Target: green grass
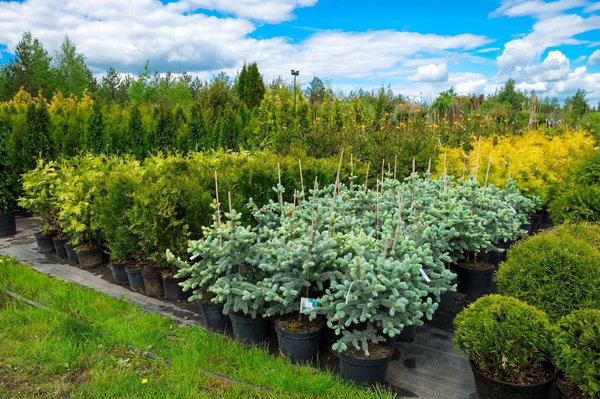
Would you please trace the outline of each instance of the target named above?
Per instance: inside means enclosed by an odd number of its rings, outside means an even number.
[[[283,357],[271,357],[264,349],[247,347],[224,337],[207,332],[199,327],[180,327],[168,318],[144,312],[134,305],[77,285],[51,278],[9,258],[0,256],[0,286],[44,305],[50,309],[38,309],[0,292],[0,397],[5,398],[218,398],[392,398],[391,393],[369,391],[344,382],[332,374],[306,366],[295,366]],[[129,344],[171,360],[172,366],[161,360],[153,360],[129,349]],[[209,375],[202,370],[226,375],[251,385],[234,384]],[[87,324],[80,324],[74,318]]]

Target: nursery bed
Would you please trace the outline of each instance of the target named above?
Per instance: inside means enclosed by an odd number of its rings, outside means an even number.
[[[467,360],[453,349],[451,321],[458,311],[470,302],[462,296],[458,295],[451,306],[440,309],[433,321],[420,328],[413,343],[399,343],[399,355],[390,364],[387,377],[390,387],[399,398],[438,398],[455,399],[475,398],[472,375]],[[173,302],[136,293],[125,287],[113,283],[110,271],[106,265],[90,271],[67,265],[67,262],[53,255],[45,255],[37,253],[33,235],[39,222],[34,218],[17,218],[18,234],[12,237],[0,239],[0,253],[16,257],[20,261],[31,265],[35,269],[45,274],[83,285],[117,298],[125,298],[148,311],[160,314],[174,319],[179,323],[190,325],[201,323],[201,317],[194,306],[185,302]],[[321,367],[336,368],[337,358],[331,353],[323,353],[321,357]],[[272,353],[277,352],[276,345],[270,345]]]

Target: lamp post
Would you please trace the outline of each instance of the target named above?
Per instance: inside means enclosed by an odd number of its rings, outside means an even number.
[[[298,75],[299,77],[299,70],[296,70],[292,69],[291,72],[292,77],[293,75],[294,81],[294,111],[296,114],[296,79]]]

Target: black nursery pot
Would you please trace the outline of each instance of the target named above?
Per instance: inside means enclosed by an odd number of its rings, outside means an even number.
[[[76,252],[74,251],[72,246],[67,243],[65,243],[65,249],[67,256],[69,265],[78,265],[79,263],[78,256]]]
[[[295,333],[279,328],[276,324],[276,329],[280,351],[284,354],[289,357],[292,363],[304,363],[313,361],[316,357],[319,351],[319,344],[322,327],[318,331],[307,333]]]
[[[481,372],[472,361],[470,361],[472,372],[473,372],[477,396],[480,399],[548,399],[549,392],[556,375],[555,369],[551,378],[544,382],[539,384],[528,384],[526,385],[509,383],[492,379]]]
[[[397,340],[400,342],[413,342],[416,336],[417,331],[417,327],[414,325],[406,325],[398,336]]]
[[[95,249],[77,251],[76,250],[79,262],[79,267],[82,269],[88,269],[93,268],[99,266],[103,264],[103,252],[101,247],[93,248]]]
[[[130,288],[136,292],[140,292],[145,293],[145,287],[144,280],[142,276],[142,270],[135,268],[129,268],[125,267],[125,270]]]
[[[223,313],[223,304],[218,304],[210,302],[199,301],[200,306],[206,327],[210,330],[216,332],[222,333],[232,330],[232,324],[231,319],[229,315]]]
[[[111,264],[111,268],[113,276],[117,284],[123,285],[127,285],[129,282],[127,273],[125,269],[125,265],[121,263],[116,262],[112,262]]]
[[[67,255],[67,251],[65,247],[65,244],[66,240],[55,237],[53,237],[53,242],[57,256],[60,258],[64,259],[68,257]]]
[[[491,293],[493,278],[495,270],[494,266],[490,264],[488,269],[475,269],[468,266],[468,264],[459,263],[456,266],[458,277],[458,291],[470,296],[477,298]]]
[[[369,386],[373,386],[384,383],[392,353],[390,350],[389,356],[383,358],[373,359],[362,359],[353,357],[343,353],[339,353],[339,371],[342,378],[353,381],[359,384]]]
[[[0,237],[6,237],[11,236],[16,234],[16,220],[14,212],[8,212],[10,213],[0,214]]]
[[[182,290],[182,288],[178,283],[185,281],[185,278],[162,277],[164,294],[165,298],[169,300],[178,301],[185,299],[185,294]]]
[[[55,250],[53,239],[54,234],[36,234],[35,237],[37,245],[38,251],[40,253],[48,254],[54,252]]]
[[[269,318],[264,318],[260,317],[254,318],[243,316],[239,316],[234,314],[230,314],[234,338],[239,341],[251,345],[257,345],[266,341],[269,336],[271,322]]]
[[[152,272],[142,271],[142,275],[147,296],[154,297],[159,297],[164,295],[164,290],[161,276],[159,272]]]

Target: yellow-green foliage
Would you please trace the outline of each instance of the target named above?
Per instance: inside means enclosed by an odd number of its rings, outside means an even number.
[[[490,164],[488,182],[504,187],[509,176],[517,181],[517,187],[528,196],[540,196],[542,204],[547,204],[556,188],[563,183],[567,174],[581,158],[593,153],[595,144],[594,139],[583,131],[568,131],[562,134],[550,137],[539,131],[531,130],[520,136],[515,135],[496,137],[486,137],[473,140],[473,149],[468,153],[460,148],[442,148],[437,166],[437,174],[443,173],[444,164],[443,160],[446,153],[446,160],[447,173],[459,177],[465,175],[476,175],[480,183],[485,181],[488,164]]]

